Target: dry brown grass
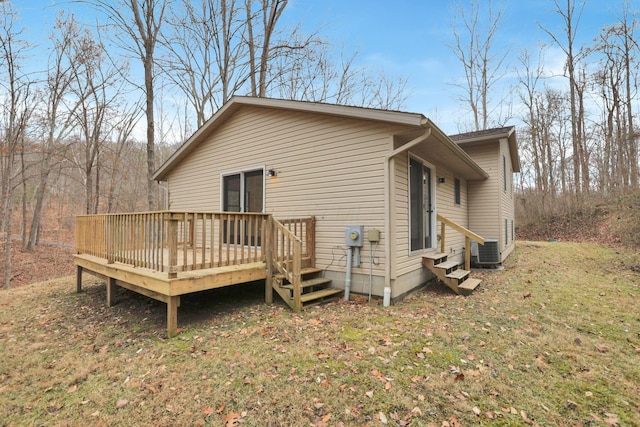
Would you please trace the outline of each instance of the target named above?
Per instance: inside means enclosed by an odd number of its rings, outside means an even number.
[[[640,319],[636,303],[640,292],[640,254],[587,244],[520,242],[505,271],[479,273],[484,280],[481,290],[466,298],[455,296],[441,286],[432,286],[389,308],[361,303],[331,303],[295,315],[281,304],[264,306],[262,288],[255,284],[185,297],[179,312],[180,336],[165,340],[164,305],[120,289],[117,306],[104,307],[105,289],[103,284],[87,284],[85,293],[76,294],[72,277],[0,292],[0,425],[248,425],[464,425],[637,425],[640,421]]]

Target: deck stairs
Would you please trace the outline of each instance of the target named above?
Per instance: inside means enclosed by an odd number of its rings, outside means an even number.
[[[455,261],[447,261],[447,254],[441,253],[431,253],[423,256],[423,266],[435,274],[437,278],[459,295],[470,295],[478,286],[481,282],[481,280],[469,277],[470,271],[459,268],[459,263]]]
[[[286,278],[286,274],[275,274],[273,279],[273,288],[280,296],[293,310],[298,311],[307,307],[330,301],[338,298],[343,293],[343,289],[336,289],[331,287],[332,280],[327,278],[322,277],[322,270],[314,267],[303,267],[300,272],[301,276],[301,293],[300,297],[301,307],[296,307],[294,295],[294,287]]]

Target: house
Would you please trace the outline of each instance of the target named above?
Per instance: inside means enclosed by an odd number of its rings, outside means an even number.
[[[436,212],[484,237],[499,240],[501,263],[514,248],[514,213],[512,175],[520,169],[513,127],[447,137],[433,122],[419,114],[274,99],[234,97],[179,148],[156,173],[155,180],[166,182],[169,193],[169,210],[188,210],[267,212],[278,218],[316,216],[316,263],[338,286],[343,287],[345,280],[345,226],[362,225],[364,230],[379,230],[380,240],[366,243],[360,250],[360,266],[352,269],[351,291],[366,294],[383,296],[385,286],[390,289],[393,300],[433,277],[422,266],[422,254],[438,247],[440,236],[436,224]],[[450,259],[463,261],[464,237],[453,235],[447,242],[446,252]],[[503,220],[510,232],[501,233]]]
[[[180,294],[264,278],[268,303],[276,292],[296,310],[304,304],[344,292],[383,297],[386,305],[437,276],[458,293],[469,293],[480,281],[469,278],[472,242],[493,241],[496,263],[501,263],[514,248],[513,173],[520,171],[514,128],[504,128],[449,137],[422,114],[266,98],[234,97],[175,151],[153,176],[168,190],[167,212],[144,216],[84,217],[78,219],[77,243],[78,287],[80,291],[82,269],[108,278],[107,301],[116,284],[167,302],[169,335],[174,334]],[[138,266],[167,274],[152,278]]]

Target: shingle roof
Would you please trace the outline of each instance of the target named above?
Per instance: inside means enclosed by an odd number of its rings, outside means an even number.
[[[516,128],[513,126],[506,126],[508,127],[503,127],[483,130],[452,135],[448,136],[455,142],[460,142],[469,140],[482,139],[486,139],[492,137],[509,136],[510,134]]]

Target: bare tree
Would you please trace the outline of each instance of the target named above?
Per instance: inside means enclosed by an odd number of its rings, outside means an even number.
[[[116,186],[121,183],[121,177],[123,172],[123,168],[128,166],[122,162],[132,148],[134,142],[132,135],[134,129],[140,117],[139,110],[140,105],[135,103],[128,106],[121,106],[118,111],[115,123],[113,127],[111,144],[107,146],[110,157],[111,170],[107,195],[107,213],[115,212],[117,207],[117,197],[119,193]]]
[[[376,74],[372,74],[370,69],[355,64],[357,53],[337,63],[333,58],[337,56],[330,50],[331,46],[328,42],[317,42],[309,45],[304,49],[296,50],[273,59],[273,75],[272,86],[267,93],[279,98],[360,106],[384,109],[401,109],[406,99],[406,80],[401,78],[393,79],[389,77],[381,70]]]
[[[481,3],[477,0],[471,0],[468,4],[468,11],[461,3],[454,12],[454,22],[452,26],[454,41],[449,47],[463,66],[465,77],[464,83],[454,84],[465,92],[461,99],[467,104],[472,113],[475,130],[487,129],[490,124],[491,117],[495,111],[495,106],[491,105],[491,97],[495,86],[506,73],[504,64],[508,54],[508,50],[496,52],[494,43],[499,31],[502,19],[502,8],[494,9],[490,0],[486,5],[486,16],[481,16]]]
[[[141,61],[144,71],[144,84],[142,88],[145,95],[147,171],[148,209],[156,210],[156,185],[152,178],[155,171],[155,117],[154,112],[156,71],[155,67],[157,60],[156,51],[160,38],[160,31],[166,19],[166,12],[173,0],[119,0],[115,2],[108,0],[93,0],[98,8],[112,21],[116,28],[113,34],[119,45]]]
[[[567,42],[563,42],[560,37],[550,30],[540,25],[541,29],[548,34],[555,44],[562,49],[566,56],[566,68],[569,80],[571,121],[571,136],[573,151],[573,169],[574,187],[577,195],[582,190],[588,190],[588,180],[587,183],[587,189],[583,188],[584,181],[581,180],[581,172],[588,174],[588,170],[582,170],[583,148],[582,133],[581,135],[582,126],[579,121],[579,115],[583,114],[578,111],[579,104],[577,88],[578,88],[578,79],[576,75],[576,68],[577,64],[583,56],[583,51],[576,52],[576,48],[575,43],[576,33],[585,5],[584,0],[576,11],[576,0],[566,0],[566,7],[560,4],[558,0],[554,0],[556,12],[562,18],[564,26],[563,31]]]
[[[273,53],[272,39],[275,34],[278,22],[284,10],[288,3],[288,0],[258,0],[259,7],[257,11],[254,11],[254,0],[245,0],[247,31],[247,40],[249,48],[249,58],[251,89],[252,96],[265,97],[267,88],[267,78],[268,66]],[[256,21],[259,21],[259,25],[256,34]]]
[[[23,250],[33,251],[38,240],[43,204],[48,190],[49,180],[52,173],[59,168],[63,161],[65,152],[68,148],[66,141],[75,123],[75,113],[79,106],[81,99],[71,96],[71,87],[73,80],[74,68],[71,57],[74,41],[80,37],[78,24],[73,15],[69,16],[60,13],[56,20],[55,31],[51,36],[53,48],[49,58],[47,75],[41,98],[43,105],[40,114],[40,127],[42,131],[42,139],[38,149],[40,155],[39,174],[39,181],[36,189],[35,202],[27,241],[23,243]]]
[[[4,232],[5,242],[4,272],[3,285],[8,289],[12,276],[11,250],[13,223],[14,200],[13,189],[15,184],[16,162],[19,149],[25,142],[25,134],[34,106],[31,90],[32,83],[27,75],[21,69],[23,60],[29,46],[21,37],[22,31],[15,27],[15,14],[10,5],[2,4],[1,8],[0,25],[0,72],[3,76],[0,82],[0,89],[3,93],[4,102],[0,103],[0,119],[2,123],[0,134],[0,177],[1,215],[0,224]]]
[[[101,164],[100,159],[102,148],[106,142],[116,121],[121,119],[114,112],[117,106],[117,101],[120,91],[117,81],[127,67],[122,65],[118,66],[107,60],[104,47],[89,30],[85,31],[72,41],[71,55],[72,75],[71,91],[79,101],[78,106],[74,113],[75,122],[78,132],[76,136],[78,140],[78,145],[82,147],[81,154],[76,156],[76,163],[83,173],[85,188],[85,209],[87,214],[94,214],[98,212],[100,197],[100,172]]]
[[[196,115],[196,126],[200,127],[212,114],[245,84],[248,78],[248,45],[245,41],[247,26],[241,6],[236,0],[201,0],[197,2],[182,0],[179,14],[174,11],[169,20],[173,32],[162,40],[168,53],[162,61],[162,65],[171,80],[187,98]]]

